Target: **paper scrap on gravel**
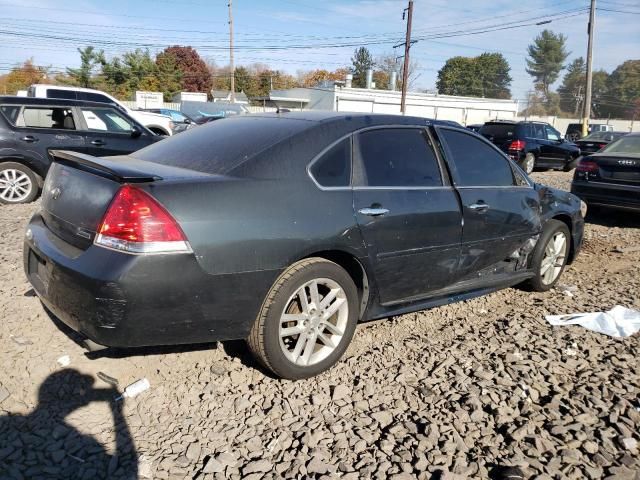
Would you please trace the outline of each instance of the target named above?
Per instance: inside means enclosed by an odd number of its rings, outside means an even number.
[[[545,316],[546,320],[552,325],[556,326],[571,325],[580,325],[590,330],[608,335],[614,337],[628,337],[640,331],[640,312],[636,310],[630,309],[618,305],[606,312],[581,313],[564,315],[553,315]]]

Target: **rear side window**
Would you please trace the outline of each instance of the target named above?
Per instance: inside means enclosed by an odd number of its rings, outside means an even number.
[[[326,152],[317,160],[311,165],[310,172],[317,182],[324,187],[338,187],[349,186],[351,177],[351,139],[347,138],[335,145]]]
[[[113,103],[113,100],[112,100],[105,96],[101,94],[99,94],[88,92],[79,92],[78,97],[79,95],[79,99],[89,101],[104,103]]]
[[[493,148],[477,137],[465,133],[447,129],[443,129],[438,132],[444,138],[457,172],[459,186],[514,186],[514,181],[513,173],[507,159]]]
[[[226,174],[246,161],[267,149],[287,139],[291,139],[300,132],[315,126],[314,122],[284,118],[250,116],[221,119],[186,131],[146,147],[131,154],[135,158],[166,165],[189,169],[210,174]]]
[[[359,134],[358,139],[359,149],[362,162],[365,186],[380,187],[429,187],[442,185],[442,180],[438,164],[433,150],[423,129],[403,129],[379,129],[367,131]]]
[[[76,123],[71,110],[64,107],[39,107],[25,106],[20,115],[16,117],[15,125],[21,127],[76,130]]]
[[[11,105],[4,105],[0,107],[0,110],[5,117],[11,124],[15,125],[17,121],[21,106]]]
[[[73,100],[77,99],[77,95],[75,91],[70,90],[56,89],[48,89],[46,94],[47,98],[66,99],[73,99]]]

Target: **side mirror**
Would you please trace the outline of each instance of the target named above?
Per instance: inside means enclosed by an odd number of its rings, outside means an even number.
[[[132,127],[131,134],[131,138],[137,138],[141,136],[142,135],[142,131],[137,125],[133,125]]]
[[[188,124],[192,124],[193,123],[191,119],[185,118],[184,121],[184,123]]]

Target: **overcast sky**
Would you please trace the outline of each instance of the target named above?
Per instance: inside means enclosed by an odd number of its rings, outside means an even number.
[[[0,72],[6,72],[13,65],[32,56],[38,65],[51,65],[55,71],[80,63],[76,48],[94,44],[105,50],[109,56],[147,44],[154,53],[166,44],[194,45],[203,57],[222,65],[228,62],[228,23],[227,0],[102,0],[71,0],[64,2],[49,0],[0,0]],[[405,25],[401,15],[408,2],[401,0],[233,0],[237,64],[260,62],[294,74],[301,69],[323,68],[333,69],[350,64],[350,58],[356,45],[366,45],[374,55],[392,53],[394,44],[403,42]],[[544,27],[565,34],[571,59],[586,54],[587,42],[588,0],[534,0],[515,2],[511,0],[470,0],[458,1],[436,0],[416,0],[414,11],[414,38],[420,40],[412,47],[411,56],[420,64],[419,76],[414,85],[420,88],[434,89],[438,70],[449,57],[457,55],[474,56],[486,51],[503,53],[512,67],[512,93],[515,98],[523,99],[533,83],[525,70],[526,47]],[[598,0],[594,67],[611,71],[625,59],[640,59],[640,0]],[[551,20],[550,24],[528,26],[469,35],[469,30],[502,28]]]

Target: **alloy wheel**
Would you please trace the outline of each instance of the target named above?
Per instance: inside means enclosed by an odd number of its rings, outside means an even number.
[[[0,197],[7,202],[18,203],[25,200],[31,193],[33,187],[33,183],[27,174],[19,170],[9,168],[0,171]]]
[[[544,284],[549,285],[553,283],[558,277],[561,271],[564,266],[567,254],[568,245],[567,238],[564,232],[560,231],[554,234],[546,245],[542,262],[540,268],[540,274]]]
[[[289,299],[280,318],[279,331],[280,346],[286,358],[295,365],[306,366],[314,365],[328,357],[338,346],[343,338],[347,327],[349,315],[349,308],[346,295],[342,287],[336,281],[326,278],[317,278],[302,285]]]
[[[527,153],[525,157],[524,166],[525,166],[525,170],[527,174],[531,174],[533,171],[535,164],[535,155],[532,153]]]

